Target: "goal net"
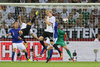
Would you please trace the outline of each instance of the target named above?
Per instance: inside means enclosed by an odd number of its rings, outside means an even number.
[[[39,13],[37,17],[36,16],[35,21],[32,25],[32,30],[34,34],[34,35],[38,37],[42,35],[44,30],[46,26],[45,25],[45,18],[46,14],[45,11],[48,10],[52,10],[53,16],[57,17],[56,18],[56,21],[61,27],[63,31],[67,33],[69,39],[69,43],[67,46],[71,52],[72,53],[72,57],[76,59],[78,61],[92,61],[96,60],[100,61],[100,58],[98,57],[100,54],[100,52],[99,51],[96,57],[95,49],[96,50],[98,51],[100,47],[99,39],[96,38],[99,38],[100,19],[100,4],[98,3],[94,4],[96,3],[0,3],[0,61],[7,61],[11,60],[12,49],[12,45],[11,40],[12,42],[12,38],[10,35],[7,39],[6,36],[6,35],[11,28],[13,27],[13,24],[16,20],[18,23],[20,28],[19,19],[18,21],[18,16],[22,16],[21,17],[22,22],[27,23],[27,21],[31,20],[35,15],[35,12],[38,11],[39,11]],[[42,58],[35,57],[41,52],[42,48],[42,46],[39,41],[37,41],[30,35],[27,36],[25,36],[25,40],[28,41],[28,48],[27,48],[29,56],[31,60],[38,60],[42,61],[46,60],[47,55],[45,51],[42,57]],[[52,58],[53,61],[68,61],[69,57],[65,49],[59,47],[63,53],[63,58],[64,59],[60,58],[58,51],[54,50]],[[25,60],[25,58],[24,53],[21,53],[21,56],[19,56],[18,55],[17,60]],[[19,50],[18,50],[16,55],[18,54]],[[33,51],[32,49],[33,46]]]

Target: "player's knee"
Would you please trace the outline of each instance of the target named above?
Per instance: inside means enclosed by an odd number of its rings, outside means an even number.
[[[52,46],[54,43],[53,41],[50,42]]]
[[[44,39],[43,36],[40,36],[39,39],[42,40]]]
[[[66,50],[68,50],[68,48],[66,46],[62,47]]]
[[[16,52],[16,48],[13,48],[13,52]]]
[[[50,45],[50,49],[53,49],[52,45],[51,47]]]
[[[26,48],[25,50],[24,48],[23,52],[27,52]]]

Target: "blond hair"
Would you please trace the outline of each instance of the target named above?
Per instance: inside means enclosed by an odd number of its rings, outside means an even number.
[[[52,10],[46,10],[46,14],[48,12],[52,13]]]

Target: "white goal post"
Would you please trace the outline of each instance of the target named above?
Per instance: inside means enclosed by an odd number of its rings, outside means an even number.
[[[100,6],[100,3],[0,3],[0,5],[4,5],[13,6],[47,6],[45,5],[54,6],[59,6],[57,5],[62,6],[60,5],[64,6],[68,6],[66,5],[70,6],[74,6],[72,5],[78,6],[82,5],[83,6],[89,5],[90,6]]]

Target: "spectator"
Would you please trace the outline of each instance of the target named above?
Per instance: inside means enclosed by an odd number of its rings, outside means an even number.
[[[96,18],[91,14],[88,21],[89,27],[92,28],[96,27],[98,23],[98,18]]]
[[[47,3],[49,1],[47,0],[39,0],[39,3]]]
[[[13,14],[15,13],[15,7],[13,6],[7,6],[7,11]]]
[[[100,0],[91,0],[92,3],[95,3],[99,1]]]
[[[99,14],[100,14],[98,8],[95,8],[92,12],[92,14],[95,20],[95,24],[97,25],[98,24]]]
[[[72,0],[68,0],[68,3],[72,3]]]
[[[7,10],[7,6],[3,6],[2,10],[0,10],[1,14],[2,12],[2,17],[5,18],[7,18],[7,16],[9,12],[9,10]]]
[[[72,13],[70,13],[68,19],[68,23],[69,29],[71,27],[75,27],[76,21],[73,17],[75,15]]]
[[[6,37],[6,33],[8,33],[8,27],[7,27],[5,22],[4,21],[0,27],[0,32],[1,30],[0,37],[1,38],[5,38]]]
[[[83,14],[80,14],[78,19],[76,20],[81,22],[79,23],[82,23],[82,25],[78,25],[81,26],[85,27],[87,24],[85,21],[85,19],[83,19]],[[78,22],[77,21],[77,23],[78,23]]]
[[[88,3],[89,0],[81,0],[81,3]]]
[[[78,0],[72,0],[72,3],[80,3],[82,1]]]
[[[68,0],[64,0],[64,3],[68,3]]]
[[[19,0],[20,3],[26,3],[26,0]]]
[[[62,21],[61,13],[57,13],[57,19],[59,19],[59,21],[62,25],[63,22]]]
[[[6,3],[10,0],[0,0],[0,3]]]
[[[76,20],[79,16],[79,14],[76,9],[72,9],[73,15],[74,13],[73,18]]]
[[[51,0],[51,3],[58,3],[58,0]]]
[[[2,13],[0,11],[0,27],[2,25],[4,20],[2,16]]]
[[[25,16],[26,16],[26,9],[27,8],[23,7],[21,9],[21,14]]]
[[[15,21],[11,14],[12,13],[8,13],[8,16],[6,20],[5,18],[5,22],[8,27],[12,27],[12,25]]]
[[[82,13],[83,15],[83,19],[86,21],[84,22],[88,22],[89,17],[90,13],[86,10],[88,9],[87,8],[83,9]]]
[[[76,21],[77,22],[76,27],[83,27],[82,23],[84,22],[80,19],[78,17]]]
[[[27,0],[27,3],[32,3],[32,0]]]
[[[69,14],[69,13],[66,8],[63,8],[63,12],[61,14],[62,18],[68,18]]]
[[[82,13],[82,8],[80,8],[76,11],[80,14]]]
[[[35,22],[32,26],[32,27],[37,29],[38,27],[39,29],[39,23],[38,19],[35,19]]]
[[[99,29],[100,27],[100,19],[98,19],[98,24],[97,25]]]
[[[13,0],[8,0],[8,3],[13,3]]]
[[[55,16],[57,13],[55,6],[54,8],[53,6],[52,11],[53,15]]]
[[[58,3],[64,3],[64,0],[58,0]]]
[[[41,13],[39,16],[39,20],[38,18],[39,22],[38,20],[39,24],[39,28],[43,28],[44,19],[43,18]]]

